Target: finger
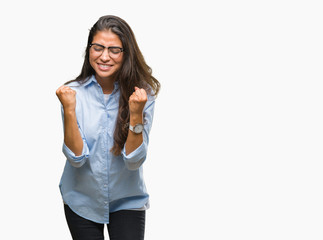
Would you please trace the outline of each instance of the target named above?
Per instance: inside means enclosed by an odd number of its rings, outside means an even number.
[[[135,93],[135,91],[129,98],[129,102],[133,102],[138,101],[138,97]]]
[[[56,93],[58,97],[59,95],[59,97],[65,94],[65,92],[64,88],[59,88],[61,89],[58,89]]]
[[[61,88],[60,86],[56,91],[56,95],[58,96],[60,92]]]
[[[145,89],[138,89],[136,92],[137,97],[138,95],[139,101],[142,101],[143,102],[147,100],[147,95]]]
[[[64,89],[65,85],[63,85],[59,87],[56,91],[56,93],[58,93],[62,91]]]
[[[64,90],[67,91],[75,91],[73,89],[68,86],[64,86]]]
[[[64,97],[62,98],[67,97],[75,97],[76,93],[77,92],[69,88],[63,88],[59,90],[57,94],[58,97],[60,98]]]
[[[145,97],[147,97],[147,93],[146,93],[145,89],[140,89],[141,95]]]
[[[135,87],[135,94],[139,97],[141,97],[142,93],[141,94],[141,89],[137,87]]]
[[[64,89],[63,89],[65,93],[75,93],[76,91],[71,88],[67,86],[66,85]]]
[[[135,91],[137,94],[140,93],[140,88],[136,87],[135,86]]]
[[[62,86],[56,91],[61,94],[65,92],[66,89],[65,86]]]
[[[132,94],[132,96],[138,96],[138,92],[136,91],[135,90]]]

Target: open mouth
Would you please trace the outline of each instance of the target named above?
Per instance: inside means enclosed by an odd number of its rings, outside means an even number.
[[[103,71],[106,71],[112,68],[113,65],[103,64],[98,64],[99,69]]]

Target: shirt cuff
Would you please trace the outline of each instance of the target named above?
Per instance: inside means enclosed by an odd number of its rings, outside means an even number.
[[[121,153],[125,162],[126,165],[129,170],[135,170],[139,168],[145,160],[146,158],[146,149],[147,149],[146,145],[143,140],[141,145],[136,149],[129,154],[127,156],[126,154],[125,145]]]
[[[78,156],[76,156],[63,142],[63,152],[67,159],[70,163],[72,166],[77,167],[81,167],[85,162],[89,155],[89,150],[86,144],[83,141],[83,147],[82,154]]]

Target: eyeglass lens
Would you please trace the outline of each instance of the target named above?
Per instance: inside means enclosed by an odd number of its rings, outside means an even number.
[[[105,48],[109,49],[108,50],[108,53],[111,58],[115,58],[119,57],[119,56],[122,51],[123,50],[119,47],[107,47],[97,44],[92,44],[91,47],[92,50],[93,48],[93,53],[100,55],[103,53]]]

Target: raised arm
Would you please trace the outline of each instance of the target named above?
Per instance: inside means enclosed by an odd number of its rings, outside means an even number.
[[[80,156],[82,153],[83,145],[83,141],[80,132],[78,128],[75,110],[76,106],[76,92],[69,87],[64,85],[57,89],[56,94],[60,101],[63,107],[64,115],[64,142],[67,147],[76,155],[74,156]]]
[[[129,101],[130,123],[131,126],[135,126],[137,124],[143,124],[143,112],[145,105],[147,101],[147,95],[145,90],[137,87],[135,87],[135,89],[134,93],[130,96]],[[136,149],[142,144],[143,140],[143,134],[142,132],[138,134],[135,133],[130,130],[129,130],[127,139],[125,145],[126,155],[128,155]]]

